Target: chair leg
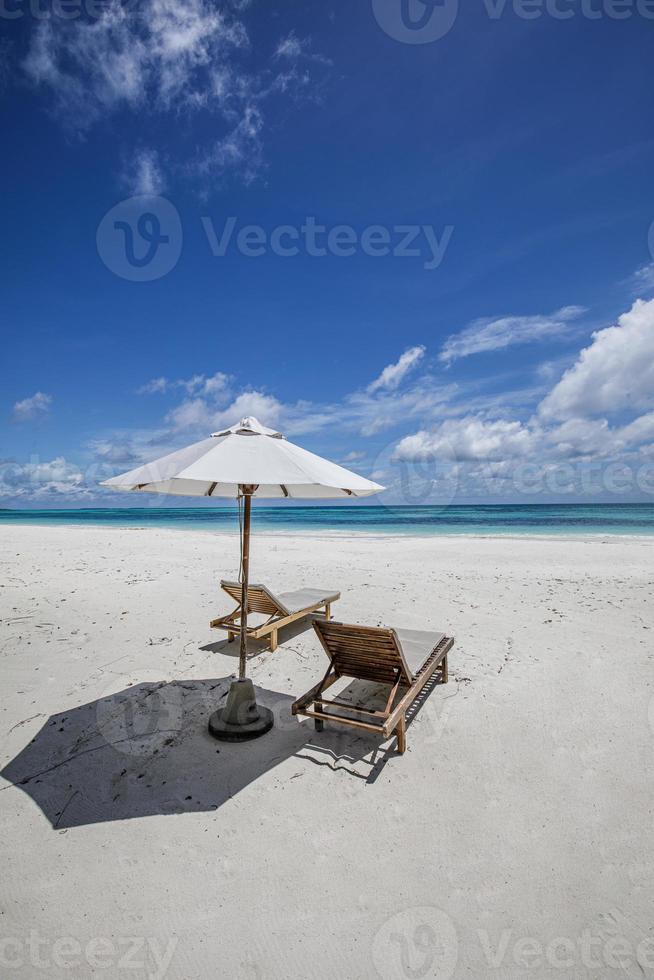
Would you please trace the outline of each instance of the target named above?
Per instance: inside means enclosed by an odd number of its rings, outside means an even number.
[[[325,608],[325,618],[328,622],[331,618],[331,603],[326,603]]]
[[[231,631],[228,631],[228,642],[230,643],[234,641],[235,637],[235,633]]]
[[[441,683],[445,684],[448,683],[449,678],[448,661],[448,655],[446,654],[442,663]]]
[[[277,647],[278,643],[278,630],[273,630],[270,635],[270,650],[275,651]]]
[[[397,743],[397,749],[399,754],[404,754],[406,747],[406,719],[404,714],[400,719],[396,729]]]
[[[314,720],[314,727],[316,732],[322,732],[324,729],[324,722],[322,719],[316,718]]]

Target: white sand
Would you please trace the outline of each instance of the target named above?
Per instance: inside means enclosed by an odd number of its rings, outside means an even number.
[[[654,824],[652,819],[654,739],[654,542],[643,539],[496,539],[254,535],[252,576],[284,590],[307,584],[341,588],[336,619],[442,629],[456,636],[449,686],[437,686],[408,730],[408,752],[401,758],[371,738],[328,727],[321,733],[289,716],[289,702],[319,679],[327,664],[311,628],[284,638],[276,653],[257,653],[250,661],[251,676],[278,719],[275,730],[255,743],[217,744],[206,733],[206,718],[225,692],[238,649],[208,629],[208,619],[231,607],[216,589],[220,576],[236,574],[237,539],[232,535],[158,530],[3,527],[0,583],[0,730],[2,734],[0,928],[0,977],[331,978],[654,977]]]

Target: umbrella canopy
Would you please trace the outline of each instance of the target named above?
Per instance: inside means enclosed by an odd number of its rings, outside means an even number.
[[[250,523],[251,497],[305,499],[365,497],[384,490],[382,486],[290,443],[278,432],[262,425],[254,418],[248,417],[230,428],[214,433],[211,437],[106,481],[102,485],[118,490],[159,493],[186,496],[236,498],[243,503],[243,519],[241,523],[241,585],[239,681],[232,684],[226,707],[215,712],[209,722],[209,730],[218,738],[240,740],[257,736],[269,730],[273,723],[271,711],[257,705],[251,682],[246,677]]]
[[[211,437],[106,481],[102,484],[117,490],[149,491],[175,495],[236,498],[243,495],[243,486],[253,487],[252,495],[267,498],[317,499],[367,496],[385,489],[378,484],[303,449],[286,440],[281,434],[260,424],[256,419],[250,417],[225,430],[214,433]]]

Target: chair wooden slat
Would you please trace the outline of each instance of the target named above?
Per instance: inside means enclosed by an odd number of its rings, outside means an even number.
[[[394,732],[397,736],[398,752],[403,753],[406,747],[406,714],[436,670],[440,670],[441,683],[448,683],[448,654],[454,642],[453,638],[443,637],[425,659],[415,674],[410,671],[395,632],[389,629],[344,624],[332,621],[315,621],[314,629],[330,661],[330,668],[321,682],[295,701],[292,707],[293,714],[314,718],[317,730],[322,730],[325,721],[378,732],[385,737]],[[372,712],[355,706],[346,706],[347,715],[333,710],[345,706],[339,699],[326,700],[322,697],[324,690],[341,677],[350,677],[389,686],[390,690],[385,710]],[[358,712],[381,719],[379,724],[357,720],[350,716]]]
[[[278,640],[278,630],[313,613],[323,612],[326,620],[331,619],[331,604],[340,597],[340,593],[333,593],[328,600],[324,599],[291,613],[278,602],[273,594],[264,585],[251,584],[247,591],[247,614],[256,613],[269,617],[262,625],[248,628],[247,635],[255,639],[269,637],[270,649],[275,651]],[[237,604],[237,608],[227,616],[220,617],[211,621],[210,627],[227,630],[229,642],[240,634],[241,602],[241,587],[239,583],[222,581],[221,586],[226,593],[232,597]]]
[[[267,590],[258,585],[250,585],[247,591],[248,613],[260,613],[265,615],[284,614],[284,612],[274,600]],[[223,589],[240,605],[241,599],[241,589],[240,585],[224,582],[222,584]]]

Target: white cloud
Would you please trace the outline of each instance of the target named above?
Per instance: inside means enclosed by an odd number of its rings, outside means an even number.
[[[284,410],[284,405],[273,396],[257,390],[251,390],[240,393],[228,407],[214,417],[214,423],[217,428],[228,426],[241,419],[248,416],[255,416],[264,425],[275,428]]]
[[[207,384],[195,387],[191,382],[172,382],[161,378],[155,379],[144,388],[148,391],[164,391],[188,385],[187,392],[192,396],[170,411],[166,420],[177,431],[197,428],[199,435],[210,427],[214,429],[232,423],[245,415],[254,415],[265,424],[278,428],[290,437],[319,432],[328,428],[369,437],[413,418],[428,418],[448,410],[448,403],[458,391],[456,384],[440,385],[432,378],[426,376],[410,387],[402,389],[400,379],[393,379],[391,383],[397,385],[397,390],[384,390],[373,393],[367,390],[350,393],[339,402],[316,403],[303,400],[290,403],[282,402],[269,393],[250,389],[239,392],[230,405],[225,405],[226,390],[221,390],[218,400],[207,391]]]
[[[288,35],[280,40],[276,49],[275,54],[275,58],[285,58],[294,59],[300,57],[308,45],[309,39],[302,39],[298,38],[295,32],[291,31]]]
[[[16,422],[24,422],[36,420],[44,417],[49,413],[52,402],[52,397],[48,394],[38,391],[32,396],[16,402],[13,407],[12,420]]]
[[[645,493],[635,476],[654,452],[654,410],[610,420],[579,409],[562,416],[536,413],[543,387],[486,394],[474,383],[444,385],[424,369],[408,380],[409,372],[423,360],[425,348],[413,347],[385,369],[372,384],[332,402],[306,401],[284,402],[271,393],[257,388],[236,388],[232,379],[220,372],[210,376],[199,374],[183,379],[154,378],[143,387],[143,392],[176,394],[178,398],[159,428],[102,434],[91,447],[102,475],[159,457],[250,415],[293,439],[311,432],[313,439],[327,431],[341,439],[344,465],[362,463],[365,472],[388,470],[382,480],[402,502],[422,501],[425,493],[444,499],[463,493],[473,496],[604,492],[595,464],[631,465],[632,487]],[[653,304],[637,304],[612,331],[627,332],[626,346],[636,345],[645,372],[651,363],[639,345],[644,326],[643,316]],[[398,440],[378,436],[385,430],[407,431],[413,419],[413,432]],[[554,377],[557,364],[542,372],[543,378]],[[608,333],[602,330],[594,337],[592,348]],[[375,437],[367,444],[350,441],[358,437]],[[632,365],[629,369],[640,386],[642,379]],[[584,351],[572,371],[586,360]],[[554,388],[549,397],[557,391],[567,375]],[[542,490],[531,490],[535,481]]]
[[[296,61],[301,58],[319,62],[326,65],[332,65],[332,60],[322,55],[311,51],[312,42],[310,37],[300,38],[293,30],[290,33],[279,41],[274,54],[274,59],[285,59],[289,61]]]
[[[138,109],[145,106],[162,110],[192,106],[199,95],[204,98],[210,90],[210,70],[232,51],[248,44],[245,28],[238,20],[231,19],[206,0],[187,0],[183,5],[171,0],[145,0],[137,6],[124,6],[116,0],[111,0],[102,14],[94,19],[66,20],[50,17],[37,26],[24,66],[28,75],[35,83],[49,86],[55,98],[57,109],[71,128],[84,130],[97,119],[121,108]]]
[[[168,389],[171,383],[164,377],[160,377],[151,380],[137,389],[137,394],[150,394],[165,393]]]
[[[654,291],[654,262],[639,267],[629,281],[633,294],[639,298],[646,294]]]
[[[156,134],[157,148],[140,151],[123,179],[134,193],[159,193],[164,185],[160,156],[163,142],[170,151],[164,155],[171,171],[199,180],[205,189],[224,174],[233,174],[248,182],[260,172],[263,164],[263,101],[281,93],[296,98],[308,91],[314,79],[319,83],[329,60],[308,52],[309,39],[301,40],[291,34],[279,44],[275,71],[259,67],[249,73],[245,60],[251,49],[245,24],[234,11],[244,10],[247,3],[217,4],[208,0],[141,0],[137,5],[110,0],[99,17],[70,20],[51,16],[36,23],[23,68],[31,82],[51,95],[55,114],[71,132],[84,134],[95,124],[118,112],[131,112],[138,120],[141,132],[153,118],[152,134]],[[199,112],[207,113],[206,131],[213,139],[185,155],[177,119]],[[307,65],[300,73],[293,62],[302,55]],[[280,58],[291,64],[281,68]],[[167,113],[167,127],[160,125]]]
[[[392,390],[397,389],[406,376],[423,359],[425,352],[425,346],[419,345],[407,349],[401,356],[398,361],[385,367],[377,379],[370,384],[367,389],[370,394],[383,389]]]
[[[576,360],[576,354],[565,353],[566,354],[544,361],[537,365],[536,370],[536,374],[545,383],[549,385],[559,380],[565,370],[567,370]]]
[[[486,420],[473,416],[447,420],[431,430],[422,430],[403,438],[396,446],[394,458],[403,462],[436,461],[511,463],[516,461],[555,465],[565,460],[576,459],[582,460],[615,458],[645,444],[654,437],[654,412],[637,418],[626,426],[611,428],[606,419],[575,418],[549,429],[534,419],[524,422],[516,420]]]
[[[123,178],[123,182],[131,195],[138,195],[157,196],[163,193],[165,189],[165,182],[157,151],[142,149],[136,153],[130,165],[125,171]]]
[[[601,457],[609,455],[622,445],[621,441],[617,433],[611,430],[607,419],[594,419],[572,418],[546,433],[547,440],[553,448],[556,455],[562,457],[596,456]]]
[[[513,345],[529,343],[547,338],[566,334],[577,319],[586,311],[581,306],[567,306],[550,315],[520,316],[510,316],[498,318],[482,318],[474,321],[459,333],[451,336],[446,340],[439,355],[439,361],[449,364],[458,359],[470,356],[477,353],[501,350]]]
[[[0,498],[9,499],[31,498],[38,500],[54,497],[77,497],[89,495],[89,488],[85,485],[83,475],[75,465],[69,463],[61,456],[50,461],[42,462],[34,461],[26,463],[3,462],[0,466]]]
[[[220,413],[219,409],[229,395],[230,377],[221,371],[211,375],[197,374],[187,379],[170,380],[164,377],[155,378],[137,390],[141,394],[153,394],[174,391],[185,391],[187,398],[166,414],[166,423],[172,427],[173,432],[196,429],[206,432],[211,429],[214,421]]]
[[[215,141],[185,166],[185,173],[195,176],[203,180],[219,178],[232,171],[237,171],[246,184],[254,180],[261,170],[263,157],[263,149],[261,136],[264,124],[263,115],[255,104],[246,104],[241,111],[241,116],[226,135]]]
[[[186,400],[169,412],[165,419],[175,432],[193,429],[203,430],[206,435],[222,427],[228,426],[246,416],[254,416],[265,425],[272,427],[276,425],[284,409],[282,403],[272,396],[256,390],[241,392],[227,408],[218,409],[215,403],[205,398],[199,397]]]
[[[175,433],[186,429],[203,428],[206,430],[205,435],[208,436],[212,427],[212,419],[215,413],[203,398],[186,399],[166,415],[166,422],[170,424]]]
[[[132,467],[140,463],[140,457],[135,452],[130,439],[117,440],[105,439],[97,439],[90,442],[89,447],[97,461],[102,464],[121,466],[123,468]]]
[[[159,377],[151,380],[137,389],[137,394],[163,394],[173,390],[184,389],[188,395],[209,396],[216,397],[227,393],[230,380],[230,376],[220,371],[211,376],[200,374],[195,375],[188,379],[181,379],[171,380],[164,377]]]
[[[349,433],[353,432],[366,437],[374,435],[415,418],[429,418],[447,411],[448,402],[455,398],[458,390],[456,384],[442,385],[426,374],[409,387],[391,391],[385,390],[372,393],[368,390],[354,392],[345,396],[341,402],[318,405],[298,403],[289,415],[285,413],[283,423],[294,433],[316,431],[327,427]]]
[[[554,448],[557,456],[580,456],[601,458],[623,453],[641,447],[654,437],[654,411],[635,418],[630,422],[621,426],[611,427],[607,419],[572,418],[550,430],[546,430],[547,440]]]
[[[397,459],[408,462],[438,459],[452,461],[464,461],[487,460],[499,461],[531,454],[540,440],[540,435],[518,421],[508,421],[504,420],[486,421],[476,417],[466,417],[459,419],[447,420],[432,430],[423,430],[405,437],[398,443],[395,453]]]
[[[654,300],[646,301],[638,300],[629,311],[620,316],[617,325],[595,332],[590,346],[582,350],[576,362],[541,403],[540,412],[544,418],[566,419],[572,417],[602,414],[612,415],[625,409],[643,409],[654,405]]]
[[[396,364],[390,365],[369,389],[348,394],[339,402],[314,403],[302,400],[291,403],[282,402],[272,394],[256,389],[243,389],[227,404],[232,379],[220,373],[210,377],[197,375],[189,379],[170,380],[164,377],[154,378],[137,391],[142,394],[168,393],[183,390],[189,396],[169,411],[165,420],[173,433],[197,433],[199,437],[204,433],[232,423],[245,415],[255,415],[265,424],[278,428],[290,437],[319,432],[327,428],[370,436],[412,418],[429,417],[444,407],[457,391],[456,385],[439,385],[432,377],[424,377],[409,388],[402,388],[402,381],[423,356],[425,348],[417,347],[406,352]]]
[[[489,398],[486,408],[478,404],[474,413],[450,417],[405,437],[398,442],[391,458],[401,479],[398,483],[401,499],[411,499],[411,485],[430,484],[443,495],[442,470],[456,485],[456,493],[482,497],[492,495],[507,496],[543,494],[641,495],[652,492],[651,459],[654,449],[654,301],[640,301],[619,318],[617,326],[596,332],[589,347],[583,350],[541,403],[540,411],[533,414],[533,404],[511,406],[529,413],[523,418],[497,417],[503,409]],[[453,405],[442,406],[440,412],[459,411],[476,400],[458,397]],[[544,379],[554,375],[555,363],[542,372]]]
[[[619,431],[619,437],[623,443],[627,445],[640,446],[643,448],[652,448],[641,446],[645,443],[654,438],[654,412],[650,412],[639,417],[623,427]]]
[[[201,376],[203,379],[200,386],[201,393],[214,396],[224,393],[228,386],[230,380],[229,376],[221,372],[218,372],[212,376],[208,377]]]

